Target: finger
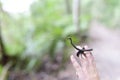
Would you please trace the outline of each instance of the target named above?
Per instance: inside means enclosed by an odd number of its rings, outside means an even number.
[[[82,47],[80,46],[76,46],[77,48],[82,49]],[[77,52],[79,51],[75,49],[76,54]]]
[[[88,71],[87,72],[88,65],[88,61],[84,55],[82,54],[81,53],[81,57],[79,57],[81,65],[81,70],[82,68],[83,73],[87,75]]]
[[[80,46],[76,46],[77,48],[82,49],[82,47]]]
[[[89,49],[87,45],[86,45],[82,48],[86,49]],[[90,55],[90,51],[86,51],[83,53],[89,53]]]
[[[70,59],[71,57],[71,61],[76,71],[80,72],[81,71],[81,67],[79,63],[77,61],[73,55],[71,55]]]
[[[88,61],[84,54],[80,54],[82,55],[79,57],[81,65],[81,67],[85,67],[86,68],[88,64]]]
[[[78,72],[77,71],[76,74],[78,78],[79,76]]]
[[[94,58],[91,52],[89,51],[84,52],[86,53],[86,56],[89,62],[91,62],[95,59]],[[83,47],[86,49],[88,49],[88,46],[86,45]]]
[[[94,57],[93,56],[91,52],[89,50],[86,55],[87,61],[88,59],[89,66],[94,67],[95,65]],[[88,46],[84,46],[86,50],[87,48],[88,50]]]

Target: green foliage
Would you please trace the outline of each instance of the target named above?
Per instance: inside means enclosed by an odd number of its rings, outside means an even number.
[[[1,74],[3,69],[2,65],[0,65],[0,74]]]
[[[67,47],[69,43],[67,42],[65,42],[66,37],[70,35],[74,35],[73,40],[75,42],[79,41],[74,39],[76,38],[76,28],[77,27],[73,26],[72,16],[72,13],[67,13],[65,1],[63,0],[36,0],[31,6],[30,11],[30,15],[21,14],[17,16],[15,16],[3,11],[2,12],[0,15],[0,18],[2,22],[2,35],[4,42],[7,54],[8,55],[17,57],[16,64],[14,64],[15,69],[22,68],[23,68],[28,71],[35,69],[40,66],[45,55],[47,54],[52,58],[50,59],[54,59],[56,54],[60,53],[64,53],[68,50],[66,50],[66,45]],[[90,0],[85,0],[81,2],[81,6],[80,11],[81,11],[80,20],[80,34],[86,34],[88,30],[90,27],[90,22],[95,19],[98,21],[104,22],[104,23],[109,25],[113,27],[118,26],[120,25],[118,21],[119,21],[120,13],[119,9],[120,5],[120,1],[116,0],[98,0],[94,1]],[[1,67],[0,67],[1,70],[3,68]],[[71,6],[69,7],[72,7],[72,5],[70,4]],[[24,61],[24,65],[23,63]]]
[[[31,13],[29,16],[21,14],[22,15],[14,16],[9,14],[9,16],[6,15],[9,13],[4,13],[4,16],[2,16],[2,20],[5,24],[2,25],[2,30],[4,42],[7,53],[7,55],[17,57],[16,64],[15,62],[14,66],[16,70],[20,68],[24,70],[25,70],[29,71],[33,69],[35,70],[41,64],[42,60],[46,54],[50,54],[49,55],[53,60],[55,57],[56,53],[62,53],[64,52],[64,48],[66,45],[65,39],[68,35],[77,33],[76,32],[75,29],[77,29],[73,26],[72,25],[72,18],[71,14],[66,13],[66,7],[64,3],[64,0],[42,0],[38,0],[38,1],[32,4],[31,9],[30,8]]]
[[[72,20],[71,15],[69,15],[66,13],[65,6],[61,7],[61,2],[62,2],[62,6],[63,5],[63,1],[60,1],[52,0],[53,1],[46,0],[44,1],[40,0],[38,1],[31,6],[31,20],[33,24],[34,28],[31,40],[33,41],[35,45],[33,46],[34,50],[31,51],[34,51],[34,55],[40,56],[37,58],[33,58],[30,59],[30,63],[34,61],[36,63],[39,58],[40,61],[42,58],[44,54],[45,56],[45,53],[50,54],[48,55],[52,58],[50,59],[54,59],[56,54],[54,53],[58,53],[60,51],[62,54],[64,51],[63,49],[65,45],[65,40],[64,40],[69,34],[73,34],[76,32],[72,29],[74,29],[74,26],[70,26],[72,25]],[[30,54],[32,53],[28,53],[28,56],[32,55]],[[37,59],[36,61],[35,59],[36,59]]]

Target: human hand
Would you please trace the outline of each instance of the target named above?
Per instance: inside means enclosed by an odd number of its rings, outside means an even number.
[[[80,54],[79,58],[80,62],[79,64],[76,59],[72,54],[70,58],[71,58],[71,61],[76,71],[76,75],[78,76],[79,80],[99,80],[99,78],[98,73],[96,69],[96,66],[93,55],[92,54],[90,51],[86,51],[85,54],[86,55]],[[88,47],[86,46],[83,47],[86,49],[88,49]]]

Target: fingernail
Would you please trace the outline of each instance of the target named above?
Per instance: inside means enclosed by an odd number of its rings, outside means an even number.
[[[91,55],[89,51],[86,55],[88,57]]]
[[[85,54],[82,54],[82,58],[85,59],[86,59],[85,55],[87,54],[83,55]]]
[[[74,56],[72,55],[70,56],[72,63],[74,60]]]
[[[80,46],[76,46],[77,48],[82,49],[82,47]]]
[[[73,55],[69,56],[72,58],[73,58]]]

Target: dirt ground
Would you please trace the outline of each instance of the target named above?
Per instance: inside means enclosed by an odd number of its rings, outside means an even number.
[[[113,29],[111,30],[98,23],[95,22],[92,26],[91,31],[90,29],[90,34],[92,41],[91,39],[90,46],[93,47],[94,51],[93,53],[96,60],[96,62],[99,72],[101,79],[102,80],[120,80],[120,59],[119,61],[120,57],[119,58],[120,54],[120,30],[113,30]]]
[[[100,76],[101,80],[120,80],[120,59],[119,61],[120,57],[120,30],[117,30],[109,29],[100,24],[96,22],[93,22],[93,24],[91,26],[89,33],[90,38],[89,43],[87,43],[90,47],[94,49],[93,52],[94,57],[96,61],[98,71],[99,71]],[[29,76],[25,78],[24,79],[25,80],[77,80],[75,73],[75,71],[70,61],[69,59],[69,61],[66,65],[66,67],[59,72],[57,73],[59,74],[50,75],[52,74],[47,74],[46,72],[42,72],[37,74],[32,74]],[[20,79],[19,77],[16,79],[8,79],[11,80],[24,80],[22,79],[24,78]],[[74,53],[73,51],[72,53]],[[26,74],[25,76],[27,76]]]

